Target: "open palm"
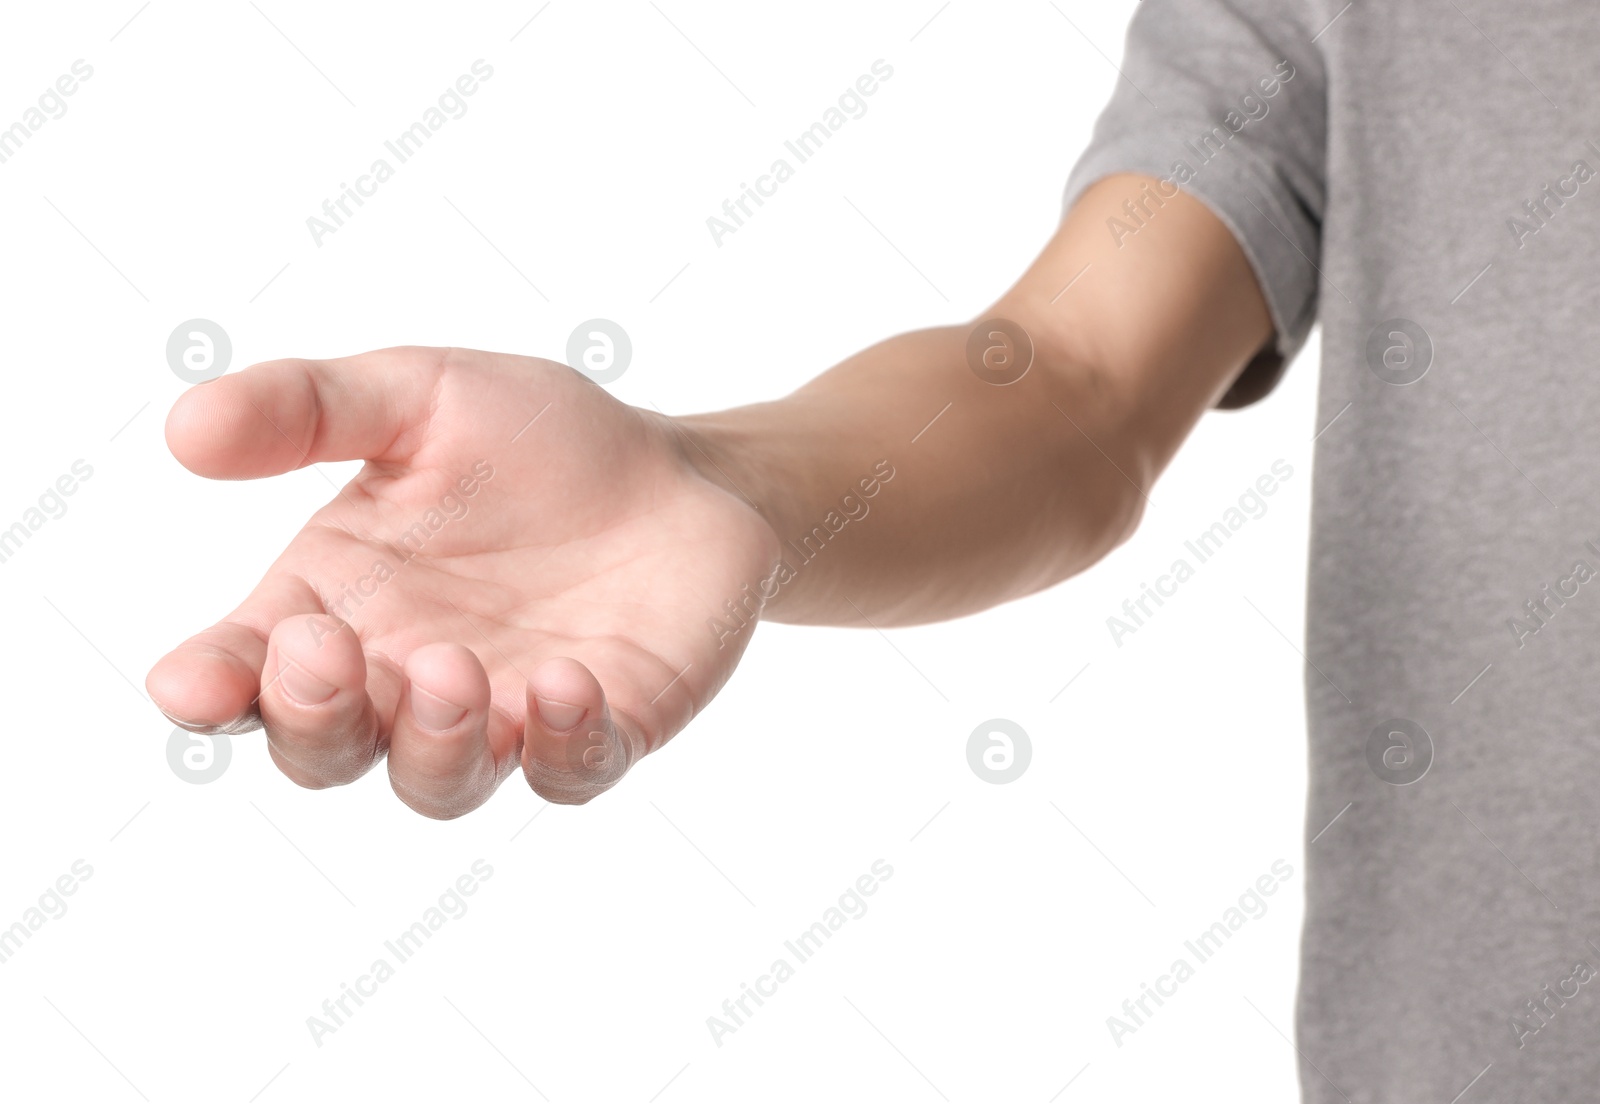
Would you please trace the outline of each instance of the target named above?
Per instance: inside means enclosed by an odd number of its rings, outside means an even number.
[[[311,518],[240,607],[163,658],[146,679],[152,698],[173,720],[197,732],[241,732],[264,724],[271,755],[289,778],[312,787],[349,783],[386,756],[394,789],[408,805],[430,816],[455,817],[478,806],[520,765],[533,789],[551,801],[578,803],[598,794],[687,723],[727,679],[749,638],[750,597],[778,559],[778,540],[753,507],[701,477],[671,421],[624,405],[568,367],[534,359],[461,350],[402,348],[333,361],[277,361],[195,387],[177,402],[167,422],[168,445],[186,468],[214,479],[256,478],[326,461],[365,459],[360,474]]]

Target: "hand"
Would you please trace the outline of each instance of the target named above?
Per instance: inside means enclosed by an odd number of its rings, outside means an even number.
[[[624,405],[572,369],[545,360],[453,349],[398,348],[334,361],[273,361],[196,387],[176,402],[165,428],[170,450],[191,472],[217,479],[262,478],[321,462],[364,459],[362,472],[306,523],[242,606],[159,661],[146,678],[151,697],[174,721],[196,732],[242,732],[264,725],[270,755],[289,779],[313,788],[350,783],[387,755],[393,789],[413,810],[441,819],[476,809],[519,764],[533,790],[554,803],[582,803],[612,786],[631,765],[683,727],[730,677],[755,624],[720,634],[709,618],[733,628],[725,603],[744,600],[778,560],[779,540],[755,509],[699,475],[682,431],[668,418]]]

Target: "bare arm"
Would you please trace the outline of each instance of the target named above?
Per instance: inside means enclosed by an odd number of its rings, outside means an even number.
[[[1133,531],[1147,489],[1194,423],[1270,336],[1268,315],[1245,258],[1224,227],[1196,201],[1175,197],[1120,250],[1104,223],[1143,182],[1120,176],[1090,191],[1027,274],[987,313],[1022,325],[1035,354],[1020,380],[968,360],[969,325],[904,335],[860,353],[784,400],[681,421],[626,406],[569,367],[529,358],[456,349],[395,348],[337,360],[268,362],[191,389],[172,409],[166,431],[175,456],[207,478],[263,478],[322,461],[366,460],[355,479],[311,518],[240,606],[163,657],[146,679],[152,698],[181,726],[200,733],[265,727],[268,751],[286,775],[309,788],[349,783],[385,759],[399,798],[430,817],[461,816],[517,771],[549,801],[587,802],[686,725],[730,677],[750,637],[748,616],[722,617],[733,606],[794,622],[905,623],[954,616],[1035,591],[1084,568]]]
[[[1105,226],[1146,178],[1118,175],[1090,188],[1019,282],[975,323],[900,335],[855,355],[782,400],[680,420],[703,476],[754,502],[781,540],[785,565],[768,583],[764,618],[799,623],[859,624],[862,612],[878,624],[906,624],[957,616],[1042,589],[1084,569],[1133,533],[1146,492],[1203,412],[1214,405],[1272,334],[1270,317],[1248,262],[1228,229],[1199,201],[1180,193],[1120,248]],[[968,342],[977,323],[997,318],[1021,325],[1033,347],[1031,367],[1015,382],[969,357]],[[977,345],[1001,344],[984,326]]]

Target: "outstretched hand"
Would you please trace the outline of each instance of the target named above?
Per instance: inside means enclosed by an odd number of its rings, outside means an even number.
[[[779,541],[754,508],[700,476],[681,431],[668,418],[625,405],[570,368],[544,360],[455,349],[397,348],[332,361],[271,361],[196,387],[179,399],[167,420],[167,444],[185,468],[212,479],[260,478],[327,461],[366,460],[363,470],[307,523],[237,610],[161,658],[146,678],[150,695],[172,720],[195,732],[242,732],[263,726],[273,761],[295,783],[314,788],[350,783],[387,756],[393,789],[408,806],[430,817],[453,818],[478,807],[519,765],[532,789],[552,802],[581,803],[602,792],[689,721],[728,679],[751,633],[721,633],[710,623],[777,562]]]

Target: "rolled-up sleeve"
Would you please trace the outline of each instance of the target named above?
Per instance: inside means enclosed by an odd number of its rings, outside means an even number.
[[[1304,5],[1284,0],[1143,0],[1131,23],[1115,89],[1066,185],[1063,211],[1097,180],[1116,173],[1141,173],[1180,188],[1206,204],[1236,237],[1260,284],[1276,331],[1274,358],[1285,364],[1301,349],[1315,321],[1319,286],[1318,257],[1323,206],[1326,133],[1324,69]],[[1138,231],[1142,215],[1136,207],[1123,219],[1110,219],[1107,231],[1120,240]]]

